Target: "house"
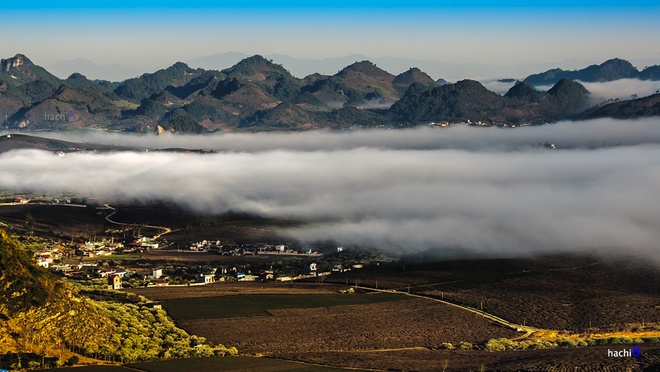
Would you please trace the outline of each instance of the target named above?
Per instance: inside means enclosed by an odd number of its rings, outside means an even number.
[[[304,275],[316,275],[317,269],[317,264],[314,262],[309,262],[304,265],[303,264],[302,273]]]
[[[344,249],[344,247],[342,246],[338,246],[336,249],[337,252],[342,252]]]
[[[155,269],[152,271],[152,275],[150,277],[154,279],[158,279],[162,277],[163,275],[163,270],[161,269]]]
[[[108,274],[108,289],[112,289],[117,290],[122,288],[122,278],[118,275],[114,274],[110,274],[109,276]]]
[[[257,278],[258,281],[270,281],[274,280],[274,274],[272,270],[263,270],[265,271],[260,271],[254,273]]]
[[[200,274],[197,281],[199,283],[204,283],[206,284],[215,282],[215,273],[212,273],[208,274]]]

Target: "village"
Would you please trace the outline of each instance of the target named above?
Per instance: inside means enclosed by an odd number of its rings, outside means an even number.
[[[116,289],[140,287],[181,286],[195,286],[221,282],[262,282],[275,281],[284,282],[319,277],[363,268],[366,262],[373,262],[373,257],[366,257],[361,252],[346,250],[340,245],[334,251],[323,254],[309,247],[295,249],[285,244],[241,244],[232,242],[210,241],[191,242],[187,250],[163,250],[155,240],[147,237],[140,237],[127,244],[113,241],[79,242],[70,247],[39,251],[33,254],[38,265],[65,279],[80,284],[99,288]],[[382,256],[378,262],[387,260]],[[163,260],[163,255],[172,258]]]

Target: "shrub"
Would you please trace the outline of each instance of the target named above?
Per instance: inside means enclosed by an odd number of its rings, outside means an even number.
[[[66,365],[73,366],[79,363],[79,357],[74,355],[69,358]]]
[[[489,351],[504,351],[506,350],[506,346],[500,340],[494,339],[490,339],[486,344],[485,348]]]
[[[455,346],[451,343],[442,343],[443,348],[448,349],[446,350],[451,350],[455,349]]]
[[[459,348],[463,350],[471,350],[473,349],[473,345],[471,343],[462,341],[462,342],[459,343]]]
[[[567,347],[575,347],[577,344],[577,340],[572,339],[563,337],[565,338],[561,338],[557,339],[556,344],[557,342],[558,346]]]

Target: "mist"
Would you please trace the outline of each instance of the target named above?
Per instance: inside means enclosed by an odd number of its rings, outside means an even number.
[[[580,122],[565,121],[549,125],[510,129],[473,127],[458,125],[448,128],[423,128],[404,130],[365,130],[341,132],[316,131],[306,132],[232,133],[224,134],[190,135],[167,134],[158,136],[154,134],[142,135],[116,133],[94,130],[70,132],[32,132],[31,134],[68,141],[156,149],[178,148],[211,150],[219,152],[258,152],[278,150],[305,151],[329,151],[348,150],[363,147],[402,150],[462,149],[473,151],[516,151],[532,148],[546,142],[556,143],[560,148],[594,148],[624,145],[628,146],[649,143],[660,143],[660,118],[648,118],[636,120],[616,120],[607,118]]]
[[[591,93],[592,104],[598,104],[610,100],[627,100],[651,95],[660,92],[660,81],[633,79],[619,79],[614,81],[604,82],[587,82],[577,81],[581,84]],[[538,86],[537,89],[541,91],[548,90],[553,86]]]
[[[210,155],[161,152],[74,153],[61,157],[45,151],[15,150],[0,155],[0,190],[56,193],[70,192],[115,200],[166,200],[201,213],[246,212],[268,217],[306,221],[303,226],[279,231],[307,242],[330,239],[342,244],[369,245],[395,252],[413,252],[431,249],[452,251],[459,250],[493,256],[524,256],[556,252],[576,252],[608,255],[620,252],[660,263],[660,209],[655,205],[660,193],[660,127],[659,119],[635,121],[602,120],[582,123],[566,122],[544,127],[507,130],[463,127],[401,131],[365,131],[346,133],[315,132],[259,135],[242,134],[200,137],[166,137],[84,134],[89,140],[105,138],[106,142],[138,140],[142,144],[224,150]],[[544,139],[574,145],[573,149],[554,150],[533,146]]]

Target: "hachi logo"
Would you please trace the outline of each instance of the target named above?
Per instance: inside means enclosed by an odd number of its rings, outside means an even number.
[[[625,357],[632,357],[637,358],[641,357],[641,347],[637,345],[633,345],[632,349],[628,349],[614,350],[608,349],[608,357],[616,357],[620,358]]]

